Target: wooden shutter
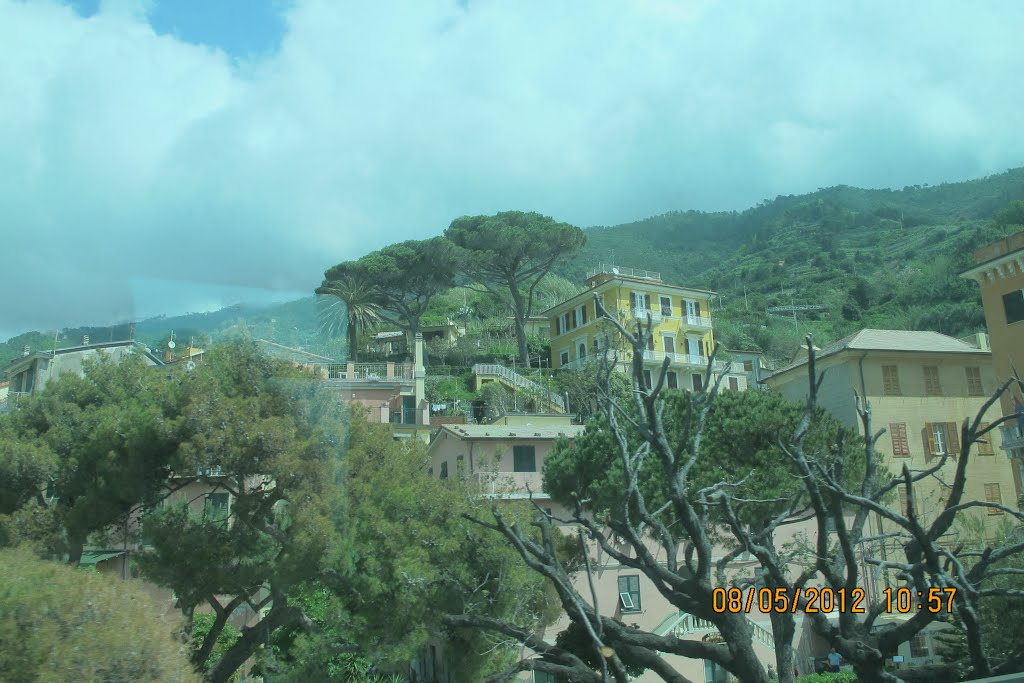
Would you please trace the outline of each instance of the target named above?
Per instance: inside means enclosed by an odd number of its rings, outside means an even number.
[[[966,372],[968,387],[968,395],[973,396],[980,396],[984,395],[984,390],[979,367],[966,367]]]
[[[926,447],[926,451],[929,456],[934,456],[938,455],[936,442],[935,438],[934,423],[926,423],[924,429],[923,435],[924,439],[923,440]]]
[[[1000,485],[997,483],[989,483],[984,486],[986,502],[1000,504],[1002,503]],[[1004,513],[1000,510],[992,508],[988,508],[987,511],[989,515],[1000,515]]]
[[[926,396],[941,396],[942,394],[939,376],[939,370],[937,366],[924,366],[923,371],[924,371],[925,391]]]
[[[738,391],[739,388],[738,383],[738,379],[735,377],[728,377],[730,390]]]
[[[991,432],[983,437],[983,440],[978,442],[978,455],[994,455],[994,450],[992,446],[992,434]],[[981,423],[978,427],[982,430],[986,429],[990,424],[986,422]]]
[[[897,366],[893,365],[883,365],[883,394],[891,396],[897,396],[901,395]]]
[[[945,423],[945,427],[947,446],[950,456],[955,458],[959,457],[960,451],[959,429],[956,423],[949,422],[951,423]]]
[[[897,457],[906,457],[910,455],[909,442],[905,423],[889,423],[889,429],[892,441],[893,455]]]
[[[701,310],[700,303],[698,300],[694,305],[695,310],[695,314],[697,317],[701,317]]]

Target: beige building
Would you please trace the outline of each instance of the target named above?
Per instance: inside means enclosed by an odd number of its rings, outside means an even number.
[[[979,284],[991,346],[997,381],[1002,382],[1014,376],[1014,372],[1024,373],[1024,231],[980,248],[974,255],[975,266],[961,275]],[[1012,420],[1001,428],[1001,445],[1005,453],[1013,462],[1013,492],[1018,500],[1022,493],[1022,463],[1024,459],[1024,425]],[[1011,415],[1024,409],[1019,389],[1015,388],[1003,396],[1000,405],[1002,415]]]
[[[893,473],[899,472],[904,464],[917,471],[935,463],[944,453],[957,454],[960,448],[960,426],[965,418],[974,418],[999,382],[984,334],[972,344],[934,332],[865,329],[826,347],[818,353],[817,369],[826,373],[819,394],[819,405],[849,426],[860,429],[855,402],[855,391],[871,403],[874,430],[886,429],[876,448]],[[966,500],[985,500],[1015,506],[1012,469],[1008,460],[999,454],[1000,436],[994,431],[988,444],[980,444],[970,457],[965,494]],[[768,387],[795,401],[805,401],[808,390],[806,352],[802,349],[794,363],[766,378]],[[918,483],[918,512],[927,523],[933,519],[940,502],[944,500],[955,471],[956,457],[950,457],[939,476]],[[1005,516],[991,509],[985,515],[987,528],[993,532]],[[998,417],[998,410],[992,409],[991,419]]]

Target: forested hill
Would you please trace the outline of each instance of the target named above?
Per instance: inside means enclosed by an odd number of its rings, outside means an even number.
[[[824,344],[863,327],[933,330],[960,337],[983,329],[984,321],[977,286],[958,277],[978,246],[1023,228],[1024,203],[1024,172],[1023,168],[973,181],[889,190],[864,190],[841,185],[800,196],[781,196],[742,212],[676,211],[629,224],[587,229],[587,246],[556,273],[581,286],[587,270],[602,262],[659,271],[666,282],[713,289],[722,295],[715,322],[719,339],[728,347],[758,348],[777,358],[790,357],[803,335],[811,331]],[[327,338],[318,332],[315,300],[310,298],[273,306],[236,306],[212,313],[150,319],[136,324],[135,338],[159,346],[173,330],[178,340],[243,333],[339,359],[345,357],[343,337]],[[20,353],[24,343],[37,350],[53,348],[54,333],[32,332],[0,344],[0,369]],[[128,338],[128,326],[65,329],[55,342],[61,347],[76,345],[84,333],[93,341]],[[767,314],[767,307],[794,304],[821,305],[821,312],[784,317]],[[440,318],[456,314],[466,299],[462,295],[439,298],[436,309],[451,304],[452,311],[433,310]]]
[[[588,229],[588,245],[560,274],[580,282],[588,269],[601,262],[661,271],[663,281],[716,290],[722,295],[717,324],[722,341],[729,346],[758,347],[778,357],[788,356],[803,333],[811,332],[826,342],[865,326],[901,329],[926,329],[961,336],[983,329],[984,321],[976,285],[957,276],[970,264],[973,251],[985,243],[1022,228],[1024,208],[1013,203],[1024,200],[1024,169],[1017,169],[975,181],[889,190],[866,190],[841,185],[800,196],[781,196],[742,212],[673,212],[633,223]],[[766,314],[768,306],[813,304],[825,307],[819,314],[782,318]]]

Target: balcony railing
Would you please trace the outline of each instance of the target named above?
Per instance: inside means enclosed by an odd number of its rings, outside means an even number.
[[[1001,427],[1001,445],[1004,450],[1019,449],[1024,449],[1024,429],[1013,421]]]
[[[596,275],[601,274],[619,275],[628,277],[661,281],[661,272],[657,272],[618,266],[607,264],[600,264],[597,268],[589,270],[586,277],[588,279]]]
[[[527,495],[531,492],[536,495],[543,494],[543,480],[541,472],[478,472],[474,476],[482,494],[499,497],[505,495]]]
[[[669,363],[701,368],[703,369],[707,367],[708,361],[708,357],[693,354],[677,353],[654,351],[644,351],[644,361],[662,362],[667,357],[671,358]],[[712,372],[721,372],[725,370],[726,364],[721,361],[715,361],[712,367]]]
[[[323,379],[330,380],[363,381],[371,382],[380,381],[386,382],[409,381],[414,379],[413,365],[409,363],[400,364],[386,363],[337,363],[335,364],[313,364],[314,371]]]
[[[712,329],[712,321],[710,317],[690,315],[686,315],[684,319],[685,325],[692,328],[708,329]]]
[[[633,317],[645,322],[649,315],[653,323],[659,323],[662,319],[661,310],[649,309],[642,307],[635,307],[633,310]]]

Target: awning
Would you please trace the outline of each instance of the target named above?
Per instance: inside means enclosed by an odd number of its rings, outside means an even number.
[[[83,551],[78,567],[94,567],[100,563],[120,556],[125,555],[125,550],[119,551]]]

